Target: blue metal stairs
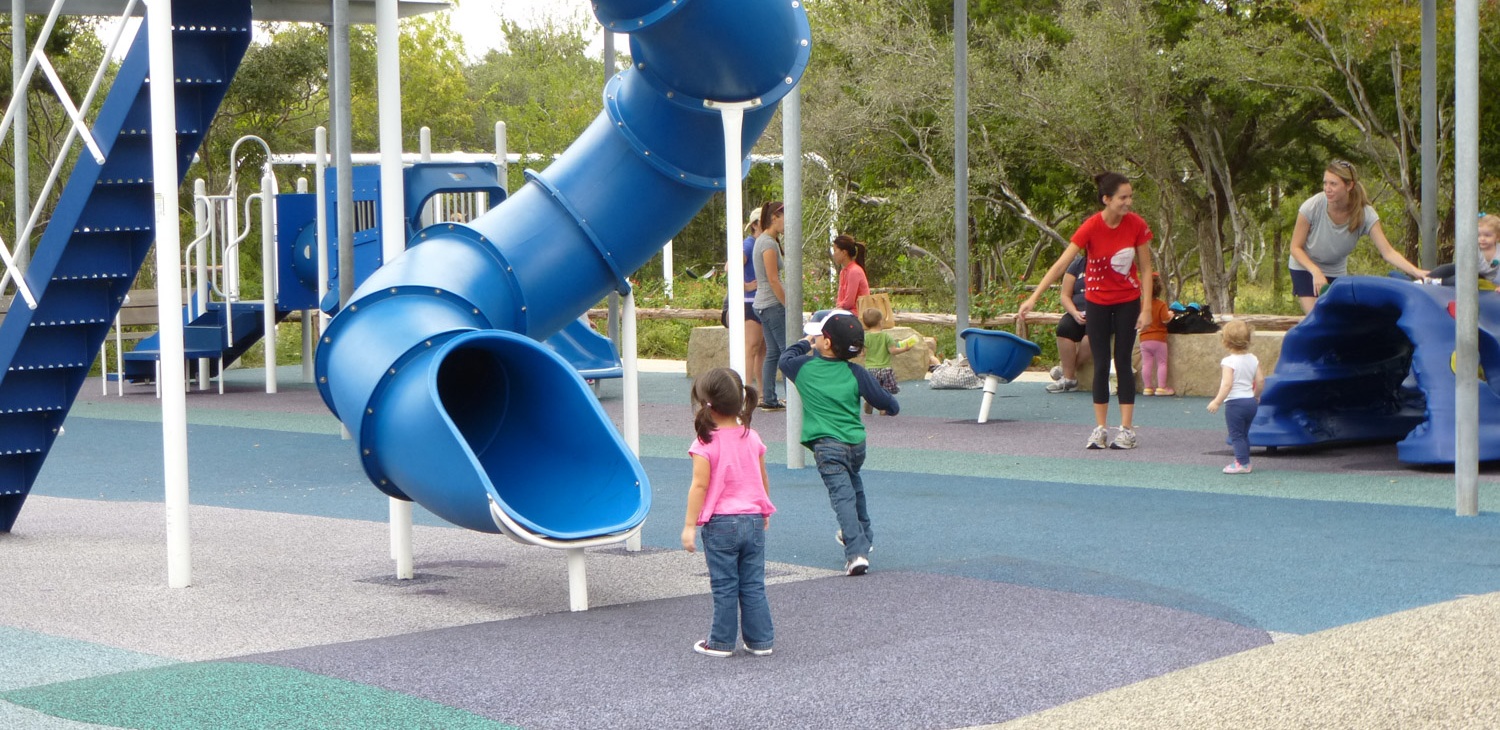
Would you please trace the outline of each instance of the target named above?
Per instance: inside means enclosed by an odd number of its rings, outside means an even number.
[[[0,497],[0,533],[10,531],[109,328],[155,239],[147,37],[140,32],[120,67],[92,130],[107,159],[102,165],[82,154],[71,175],[25,276],[39,304],[36,310],[14,305],[0,325]],[[178,166],[185,175],[251,41],[251,0],[175,0],[173,4]]]
[[[236,302],[231,308],[232,316],[227,314],[225,302],[210,302],[201,314],[189,321],[184,307],[184,344],[185,356],[189,361],[199,358],[212,359],[211,374],[218,375],[217,359],[222,357],[224,367],[232,364],[264,337],[263,302],[259,301]],[[123,377],[129,382],[150,382],[156,378],[156,365],[160,357],[160,333],[155,333],[143,339],[129,352],[123,354]],[[283,321],[291,312],[278,309],[275,316],[277,322]]]

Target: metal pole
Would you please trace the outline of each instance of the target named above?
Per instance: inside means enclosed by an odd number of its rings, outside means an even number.
[[[1477,0],[1457,0],[1455,7],[1455,250],[1457,302],[1455,322],[1456,378],[1455,451],[1456,515],[1475,516],[1478,512],[1478,311],[1477,288],[1478,253],[1473,241],[1477,240],[1479,115],[1478,44],[1479,14]]]
[[[276,179],[268,159],[261,182],[262,226],[262,268],[263,310],[262,317],[265,353],[265,382],[266,394],[278,393],[277,359],[276,304],[275,290],[276,280],[275,223],[275,199],[278,193]]]
[[[955,105],[955,149],[954,154],[955,176],[955,298],[956,329],[955,333],[958,351],[963,352],[963,343],[958,334],[969,326],[969,263],[968,196],[969,179],[968,160],[968,40],[967,32],[968,18],[967,0],[955,0],[954,31],[955,55],[954,83]]]
[[[378,0],[376,10],[377,54],[377,82],[380,152],[382,260],[386,265],[401,255],[406,245],[404,206],[404,178],[402,158],[402,116],[400,74],[400,37],[397,0]],[[412,548],[412,525],[413,507],[410,501],[391,498],[389,504],[392,549],[398,579],[411,579],[414,575]],[[341,275],[341,282],[353,283],[352,270]]]
[[[352,184],[352,99],[349,74],[350,68],[349,0],[333,0],[332,54],[333,58],[332,71],[330,75],[336,176],[336,222],[338,229],[339,308],[347,304],[353,293],[355,276],[353,246],[354,224],[354,208]]]
[[[196,306],[192,308],[191,319],[195,319],[206,311],[210,288],[208,268],[208,249],[211,244],[211,235],[213,224],[213,206],[208,198],[206,181],[200,178],[194,182],[194,206],[196,222],[196,236],[198,240],[193,263],[195,286]],[[198,371],[199,391],[208,390],[210,369],[212,360],[206,357],[198,359]]]
[[[1421,41],[1422,45],[1421,58],[1421,194],[1420,253],[1421,267],[1429,270],[1437,266],[1438,184],[1437,136],[1438,132],[1437,99],[1436,0],[1422,0]]]
[[[783,175],[785,228],[784,239],[786,270],[783,281],[786,297],[786,325],[788,338],[801,337],[803,320],[803,278],[802,183],[801,88],[799,82],[784,99],[782,105],[783,139]],[[787,465],[791,470],[805,467],[805,452],[799,441],[803,422],[799,395],[789,378],[786,382],[787,404]]]
[[[633,290],[623,295],[622,346],[621,352],[623,369],[622,388],[623,435],[627,444],[636,457],[640,457],[640,409],[637,322],[636,307]],[[638,529],[625,542],[625,551],[638,553],[642,548],[642,538]]]
[[[320,125],[315,131],[315,148],[316,234],[317,250],[316,254],[317,270],[317,310],[318,332],[325,331],[330,318],[322,309],[324,299],[328,292],[329,265],[328,254],[327,199],[326,172],[328,165],[328,129]]]
[[[163,81],[149,85],[151,110],[159,332],[159,380],[161,390],[168,571],[168,586],[181,589],[191,584],[191,559],[186,409],[185,404],[185,357],[183,344],[180,230],[178,211],[178,176],[175,93],[171,0],[151,0],[147,14],[150,79]]]
[[[607,337],[615,344],[617,351],[622,349],[620,326],[620,295],[612,290],[607,297]],[[616,72],[615,63],[616,50],[615,45],[615,34],[604,28],[602,60],[603,64],[604,80],[606,85]]]
[[[502,122],[495,122],[495,160],[498,170],[498,176],[501,188],[509,192],[508,175],[508,157],[506,124]]]
[[[745,380],[748,376],[746,367],[745,320],[743,303],[744,259],[739,221],[745,218],[743,202],[743,132],[743,115],[745,109],[755,106],[754,102],[729,103],[709,102],[709,106],[719,109],[723,130],[725,171],[726,239],[725,279],[726,283],[729,360],[729,366]]]
[[[16,235],[14,257],[17,276],[25,271],[29,257],[29,240],[21,240],[20,233],[26,230],[30,214],[29,165],[29,126],[27,105],[23,102],[17,105],[13,129],[14,174]],[[27,63],[27,45],[25,0],[12,0],[13,93],[17,95],[25,94],[20,85]]]

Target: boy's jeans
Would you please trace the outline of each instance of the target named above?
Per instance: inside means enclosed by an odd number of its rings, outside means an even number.
[[[866,456],[866,443],[847,444],[830,437],[824,437],[814,441],[811,445],[818,470],[829,493],[830,501],[843,534],[846,562],[869,552],[873,539],[873,534],[867,510],[862,480],[859,473]]]
[[[762,403],[775,405],[779,403],[776,388],[776,376],[781,355],[787,346],[786,307],[778,303],[764,308],[754,308],[756,315],[760,318],[767,349],[762,371]]]
[[[759,514],[715,515],[699,529],[709,570],[714,607],[712,624],[707,644],[709,648],[730,651],[736,650],[737,635],[742,633],[745,645],[751,649],[769,649],[774,645],[774,632],[769,606],[765,591],[765,518]]]

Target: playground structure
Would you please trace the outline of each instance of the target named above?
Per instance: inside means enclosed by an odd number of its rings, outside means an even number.
[[[1455,459],[1455,289],[1380,277],[1342,277],[1330,286],[1304,321],[1286,334],[1275,371],[1269,378],[1250,432],[1251,445],[1272,448],[1354,441],[1397,441],[1399,460],[1412,464],[1453,464]],[[1500,295],[1479,295],[1479,460],[1500,460],[1500,384],[1488,375],[1500,372]]]
[[[975,374],[984,377],[983,395],[977,423],[986,423],[999,384],[1010,382],[1021,374],[1041,352],[1040,347],[1033,342],[1008,332],[969,328],[961,332],[966,351],[966,357]]]
[[[581,314],[610,291],[628,292],[627,276],[640,266],[726,184],[722,130],[711,100],[744,103],[743,159],[805,67],[810,51],[808,23],[800,4],[701,1],[664,4],[642,15],[638,3],[598,3],[595,11],[606,27],[631,32],[636,66],[608,82],[604,112],[572,148],[505,204],[465,224],[443,223],[417,233],[408,254],[376,266],[321,338],[317,374],[322,397],[353,433],[373,482],[389,495],[414,499],[454,524],[556,547],[574,548],[623,540],[639,528],[650,506],[650,484],[573,365],[537,341],[573,327]],[[13,448],[0,457],[0,530],[9,532],[97,350],[154,240],[147,38],[143,31],[132,44],[89,137],[101,154],[84,157],[71,175],[30,267],[17,283],[33,309],[16,308],[0,327],[0,358],[10,364],[0,388],[0,433]],[[174,5],[178,168],[186,170],[250,41],[249,2]],[[281,240],[306,240],[295,229],[296,196],[278,196]],[[274,308],[305,309],[309,301],[290,302],[311,287],[288,287],[284,278]],[[222,330],[250,330],[230,305],[219,319]],[[202,299],[189,303],[190,322],[213,312]],[[740,31],[747,21],[767,30],[752,41]],[[589,459],[569,458],[572,444],[588,444]],[[284,256],[269,269],[297,268],[296,256]],[[277,315],[269,306],[258,312],[264,321]],[[143,346],[141,361],[158,356]],[[208,348],[187,348],[191,358]]]

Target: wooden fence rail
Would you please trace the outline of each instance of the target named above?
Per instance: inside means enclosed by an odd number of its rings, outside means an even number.
[[[651,308],[638,308],[636,312],[639,319],[689,320],[718,322],[721,310],[707,309]],[[1250,314],[1234,316],[1252,324],[1258,331],[1287,331],[1303,319],[1299,316],[1263,315]],[[956,326],[956,316],[952,314],[895,312],[895,325],[909,325],[917,324],[952,327]],[[1003,314],[997,316],[970,320],[971,326],[983,328],[1013,327],[1015,323],[1015,314]],[[1055,326],[1061,317],[1061,313],[1047,312],[1035,312],[1027,316],[1026,324],[1031,325]],[[608,309],[590,309],[587,314],[592,321],[607,318]]]

